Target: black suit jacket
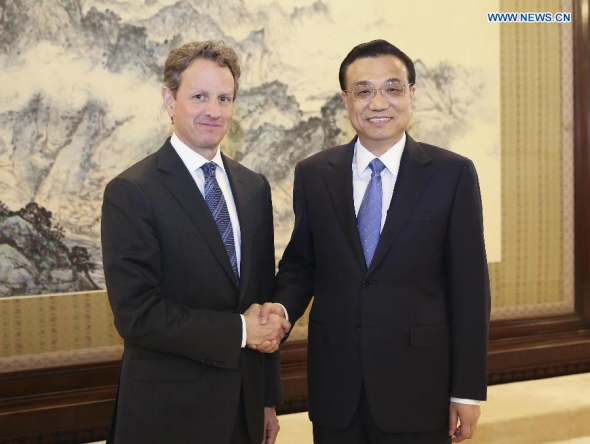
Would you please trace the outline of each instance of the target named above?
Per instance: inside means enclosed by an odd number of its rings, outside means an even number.
[[[345,428],[354,417],[363,383],[375,422],[386,433],[399,433],[447,430],[449,396],[483,400],[486,396],[486,365],[490,294],[483,234],[481,201],[475,168],[470,160],[443,149],[416,142],[408,135],[393,196],[370,269],[366,267],[357,228],[353,202],[352,163],[355,141],[319,153],[299,163],[295,169],[294,208],[296,217],[294,231],[280,263],[274,299],[285,306],[293,322],[302,315],[311,298],[315,296],[309,319],[308,352],[308,382],[310,419],[326,428]]]
[[[168,140],[159,151],[128,169],[107,185],[104,197],[102,221],[103,260],[108,294],[117,328],[124,341],[125,350],[122,364],[114,433],[116,443],[186,443],[205,442],[226,443],[230,440],[241,391],[243,392],[250,434],[253,442],[261,443],[263,431],[263,407],[280,404],[280,386],[278,354],[267,355],[241,348],[242,332],[241,313],[253,303],[264,303],[270,296],[274,275],[274,251],[272,209],[269,184],[264,177],[223,156],[239,217],[241,233],[241,278],[238,286],[220,235],[207,204],[186,167]]]

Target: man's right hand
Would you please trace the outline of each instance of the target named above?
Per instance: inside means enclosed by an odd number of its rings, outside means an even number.
[[[281,305],[270,302],[267,302],[261,307],[259,315],[259,320],[260,324],[266,324],[271,316],[275,315],[284,318],[286,317],[286,313],[284,307]],[[279,344],[275,344],[271,341],[264,341],[263,343],[256,346],[255,349],[261,352],[267,353],[276,351],[276,347],[277,349]]]
[[[258,304],[254,304],[248,308],[244,314],[247,334],[246,343],[248,347],[263,352],[270,353],[275,352],[278,348],[282,339],[291,327],[290,323],[284,319],[284,310],[282,317],[272,312],[268,315],[264,324],[260,323],[261,306]]]

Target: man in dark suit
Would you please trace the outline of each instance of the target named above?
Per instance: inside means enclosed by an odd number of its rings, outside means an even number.
[[[273,407],[281,402],[278,354],[261,354],[246,347],[268,341],[273,351],[291,325],[278,315],[265,326],[258,323],[260,304],[270,299],[274,276],[274,246],[271,196],[268,180],[223,155],[218,147],[230,126],[240,71],[236,52],[222,42],[208,41],[187,44],[170,52],[166,62],[162,95],[165,107],[173,123],[174,133],[159,150],[125,171],[108,184],[104,195],[102,226],[103,259],[107,288],[116,326],[125,341],[118,396],[109,441],[123,444],[136,443],[186,443],[255,444],[275,442],[279,424]]]
[[[490,293],[483,233],[481,199],[473,162],[449,151],[413,140],[405,131],[409,121],[415,88],[415,70],[410,57],[388,42],[378,40],[356,46],[343,61],[339,74],[343,100],[357,135],[349,144],[325,150],[299,163],[295,171],[294,197],[295,227],[280,264],[273,300],[282,304],[291,323],[302,316],[313,295],[315,299],[309,316],[308,355],[309,416],[313,422],[315,443],[434,443],[459,442],[473,435],[479,415],[478,401],[486,398],[486,372]],[[269,303],[262,308],[261,323],[269,313],[284,314],[283,308]]]

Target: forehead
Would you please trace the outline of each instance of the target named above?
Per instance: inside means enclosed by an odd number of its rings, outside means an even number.
[[[180,79],[180,88],[188,89],[203,88],[233,91],[234,87],[234,81],[233,76],[229,68],[220,66],[216,61],[201,58],[197,58],[193,60],[181,74]]]
[[[398,57],[388,55],[384,56],[360,58],[350,64],[346,72],[346,82],[349,87],[360,82],[381,83],[391,79],[398,79],[404,83],[408,83],[408,75],[406,66]]]

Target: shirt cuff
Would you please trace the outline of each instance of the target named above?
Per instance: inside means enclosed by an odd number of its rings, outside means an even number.
[[[241,319],[242,323],[242,339],[241,348],[245,348],[246,346],[247,334],[246,323],[244,315],[240,314]]]
[[[472,405],[480,405],[480,401],[478,400],[467,399],[451,397],[450,400],[452,402],[463,404]]]
[[[286,320],[289,321],[289,317],[288,313],[286,309],[283,305],[279,303],[275,303],[275,304],[280,306],[282,307],[284,311],[285,317]]]

